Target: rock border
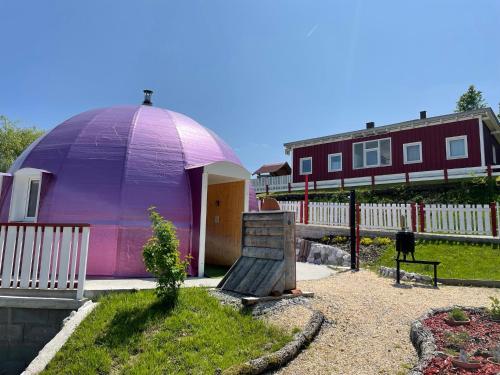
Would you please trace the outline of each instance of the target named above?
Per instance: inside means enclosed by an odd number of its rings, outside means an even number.
[[[57,353],[67,341],[76,329],[87,316],[93,311],[97,304],[91,301],[88,301],[76,311],[71,312],[70,316],[64,320],[62,329],[48,342],[31,362],[21,375],[32,375],[41,373]]]
[[[409,373],[409,375],[422,375],[425,368],[434,356],[442,355],[442,352],[437,351],[437,349],[434,338],[430,330],[425,327],[423,323],[424,320],[439,313],[449,312],[455,308],[457,308],[474,313],[484,313],[486,309],[482,308],[455,305],[454,306],[448,307],[431,309],[429,310],[411,324],[410,335],[410,339],[418,355],[419,360]]]
[[[319,332],[325,319],[324,314],[316,309],[312,315],[309,321],[303,330],[295,335],[293,340],[278,351],[249,361],[244,363],[235,365],[223,371],[215,372],[224,375],[256,375],[283,367],[296,357],[302,349],[312,342]]]

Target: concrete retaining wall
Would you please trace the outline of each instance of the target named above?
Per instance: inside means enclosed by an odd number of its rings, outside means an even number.
[[[49,341],[58,333],[61,328],[63,320],[69,315],[72,310],[60,309],[41,309],[10,307],[0,307],[0,374],[3,375],[17,374],[21,373],[43,347]]]
[[[300,238],[320,238],[327,235],[333,235],[350,236],[350,228],[346,227],[337,227],[322,225],[303,224],[297,223],[296,226],[296,236]],[[460,235],[426,233],[415,233],[415,239],[432,240],[439,240],[454,241],[472,243],[481,243],[500,244],[500,239],[492,237],[486,236]],[[370,236],[395,238],[396,231],[382,230],[370,230],[360,229],[360,236]]]

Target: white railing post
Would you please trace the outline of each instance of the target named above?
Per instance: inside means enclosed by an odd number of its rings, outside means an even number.
[[[77,299],[82,299],[83,297],[84,290],[86,278],[86,274],[88,253],[89,236],[90,232],[89,227],[84,227],[82,230],[82,234],[79,265],[78,270],[78,280]]]

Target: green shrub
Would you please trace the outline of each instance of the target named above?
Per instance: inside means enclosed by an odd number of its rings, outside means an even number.
[[[378,246],[387,246],[392,244],[392,240],[390,238],[386,237],[376,237],[374,240],[374,244]]]
[[[332,241],[334,243],[338,244],[342,243],[346,243],[348,240],[349,239],[345,236],[335,236]]]
[[[449,319],[451,319],[455,321],[467,321],[468,319],[468,317],[464,311],[458,308],[455,308],[450,312],[448,314]]]
[[[188,259],[181,261],[178,249],[179,245],[174,225],[170,221],[166,221],[153,207],[148,210],[150,219],[152,223],[153,235],[143,247],[143,258],[147,271],[153,274],[157,279],[156,294],[163,304],[169,306],[173,306],[177,303],[179,288],[186,276],[186,271],[189,261]]]
[[[470,339],[470,335],[466,332],[459,332],[455,333],[448,331],[446,331],[444,335],[445,340],[448,347],[452,349],[456,350],[464,348],[466,344],[469,340]]]
[[[363,237],[360,241],[360,245],[367,246],[369,246],[373,244],[373,240],[371,238],[367,237]]]
[[[492,301],[491,306],[488,310],[489,313],[492,319],[499,320],[500,320],[500,301],[498,298],[494,297],[489,297],[491,301]]]

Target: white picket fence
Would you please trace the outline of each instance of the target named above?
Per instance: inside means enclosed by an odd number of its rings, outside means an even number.
[[[497,204],[493,211],[490,205],[462,205],[440,204],[419,205],[415,204],[413,208],[411,204],[359,204],[360,229],[399,230],[403,225],[402,219],[406,227],[421,232],[452,234],[479,235],[491,236],[499,233],[500,206]],[[319,202],[308,202],[309,211],[308,224],[324,225],[345,227],[349,226],[349,205],[345,203]],[[282,210],[295,212],[296,222],[304,223],[304,201],[279,201]],[[492,211],[496,217],[496,232],[492,226]]]
[[[73,224],[36,224],[6,223],[0,225],[0,269],[1,273],[0,288],[19,289],[38,289],[77,290],[76,297],[80,300],[83,296],[86,273],[87,259],[90,230],[89,225]]]

